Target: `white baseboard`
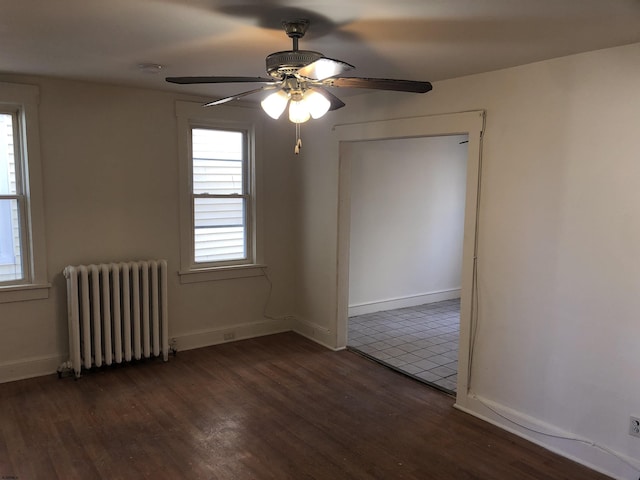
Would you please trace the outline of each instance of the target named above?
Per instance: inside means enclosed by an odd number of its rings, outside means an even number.
[[[203,330],[181,334],[172,335],[171,338],[175,340],[175,346],[177,351],[181,351],[215,345],[223,343],[273,334],[286,332],[292,330],[291,317],[287,316],[282,318],[252,322],[242,324]]]
[[[333,346],[335,340],[331,330],[309,321],[289,315],[273,320],[254,322],[233,326],[200,331],[179,335],[175,335],[171,338],[176,340],[176,347],[178,351],[182,351],[225,343],[233,341],[292,331],[301,335],[327,348],[336,351],[343,349]],[[225,335],[232,334],[234,338],[225,338]]]
[[[46,375],[53,374],[62,363],[68,359],[67,355],[53,355],[42,357],[35,357],[13,362],[9,362],[0,364],[0,383],[8,382]]]
[[[286,332],[293,331],[331,350],[339,350],[332,346],[335,340],[331,330],[313,323],[298,319],[292,316],[286,316],[281,318],[249,322],[242,324],[202,330],[186,333],[172,335],[170,339],[175,340],[175,347],[178,351],[182,351],[245,339]],[[0,364],[0,383],[13,381],[56,373],[59,366],[68,359],[68,354],[29,358],[18,361]]]
[[[454,407],[525,439],[546,449],[583,465],[598,472],[619,480],[625,480],[638,477],[640,466],[638,461],[603,446],[598,446],[597,443],[515,410],[477,395],[470,393],[465,400],[465,407],[456,402]],[[544,432],[555,436],[545,435],[537,432]],[[635,469],[630,465],[636,465]]]
[[[179,351],[194,349],[239,340],[286,332],[294,330],[295,317],[290,316],[252,322],[236,325],[203,330],[181,334],[174,334],[170,338],[175,341],[175,348]],[[0,363],[0,383],[24,379],[56,373],[59,366],[68,359],[68,354],[29,358],[12,362]],[[310,337],[311,339],[322,343],[314,338]]]
[[[348,313],[350,317],[383,311],[415,306],[458,298],[460,298],[461,290],[458,288],[408,296],[350,305]]]
[[[330,329],[319,325],[313,322],[303,319],[292,317],[292,330],[297,333],[321,345],[326,348],[336,351],[342,350],[345,348],[335,348],[335,336]]]

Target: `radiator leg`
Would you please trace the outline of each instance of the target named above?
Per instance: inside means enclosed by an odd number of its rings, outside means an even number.
[[[61,363],[57,369],[57,375],[60,380],[65,374],[70,374],[72,371],[77,378],[78,375],[73,367],[73,363],[71,360]]]

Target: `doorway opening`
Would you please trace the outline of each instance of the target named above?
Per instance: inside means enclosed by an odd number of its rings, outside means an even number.
[[[340,153],[351,162],[350,181],[350,238],[348,347],[385,365],[451,394],[455,394],[457,382],[460,318],[460,287],[462,263],[468,134],[346,143]]]
[[[460,311],[456,387],[456,405],[463,408],[471,402],[468,393],[472,327],[475,313],[473,309],[474,274],[475,270],[478,197],[479,192],[481,137],[484,121],[484,111],[472,111],[459,113],[387,120],[362,123],[338,125],[334,127],[334,136],[339,158],[338,237],[336,295],[336,347],[341,348],[347,346],[349,318],[350,288],[351,196],[352,159],[348,151],[352,143],[385,140],[464,135],[468,136],[464,204],[464,233],[462,251],[462,264],[460,280]],[[397,151],[393,158],[400,158],[404,152]]]

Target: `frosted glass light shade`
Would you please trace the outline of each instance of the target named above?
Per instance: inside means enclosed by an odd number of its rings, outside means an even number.
[[[313,90],[308,90],[304,95],[303,101],[304,101],[308,109],[311,116],[315,119],[321,118],[322,116],[326,114],[330,107],[331,103],[327,98],[320,93]]]
[[[282,114],[286,108],[287,104],[289,101],[289,96],[283,90],[279,90],[265,98],[261,103],[263,109],[271,118],[278,119]]]
[[[289,120],[294,123],[304,123],[310,119],[310,113],[307,104],[304,98],[301,100],[291,100],[289,107]]]

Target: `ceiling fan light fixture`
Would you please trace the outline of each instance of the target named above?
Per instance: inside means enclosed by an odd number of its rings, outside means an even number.
[[[261,101],[262,109],[273,119],[279,119],[289,106],[289,120],[296,125],[296,143],[294,151],[297,155],[302,147],[300,136],[301,124],[312,118],[319,119],[328,112],[344,107],[345,103],[328,90],[327,87],[346,87],[420,93],[426,93],[432,89],[432,85],[427,82],[378,78],[344,77],[340,74],[356,68],[349,63],[326,57],[322,53],[299,49],[299,39],[304,36],[309,25],[309,20],[300,19],[282,22],[286,33],[292,40],[292,49],[269,54],[266,58],[266,70],[271,78],[234,76],[167,77],[166,81],[179,84],[220,83],[243,83],[247,82],[262,83],[262,87],[219,99],[204,105],[209,106],[219,105],[267,90],[278,90]],[[152,66],[151,70],[158,70],[161,65]]]
[[[309,120],[311,116],[309,110],[307,103],[305,102],[303,97],[303,99],[297,100],[292,99],[289,105],[289,120],[294,123],[298,124],[303,123]]]
[[[310,114],[313,119],[318,119],[325,115],[329,110],[331,106],[331,102],[322,94],[315,90],[309,90],[304,94],[303,101],[305,103]]]
[[[286,108],[289,101],[289,97],[287,93],[283,90],[279,90],[276,92],[271,94],[262,100],[261,105],[264,111],[272,118],[277,120],[282,114]]]

